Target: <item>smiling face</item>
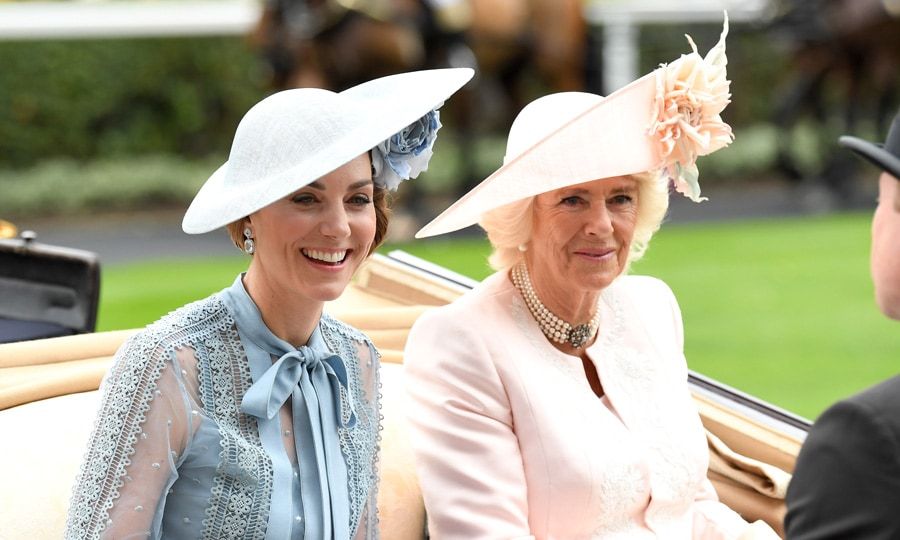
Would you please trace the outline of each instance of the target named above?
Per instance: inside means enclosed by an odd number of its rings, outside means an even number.
[[[359,265],[366,259],[375,236],[376,215],[373,203],[374,191],[368,154],[363,154],[341,167],[293,193],[250,215],[249,224],[255,240],[256,250],[245,279],[248,289],[279,299],[305,299],[321,302],[332,300],[341,295]]]
[[[533,208],[533,234],[526,253],[526,258],[533,282],[540,297],[550,308],[554,303],[562,316],[567,311],[577,311],[585,294],[593,295],[609,285],[626,267],[638,212],[638,184],[631,177],[614,177],[571,186],[539,195],[535,198]]]

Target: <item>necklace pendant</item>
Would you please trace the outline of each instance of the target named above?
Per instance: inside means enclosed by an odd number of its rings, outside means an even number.
[[[599,319],[599,306],[590,322],[572,327],[571,325],[554,314],[541,302],[533,288],[524,261],[515,266],[510,273],[514,285],[525,301],[527,307],[538,324],[541,330],[550,341],[561,344],[569,343],[573,347],[578,349],[584,346],[595,334]]]
[[[580,348],[589,340],[593,333],[590,324],[586,323],[587,324],[582,324],[575,327],[569,332],[568,341],[575,349]]]

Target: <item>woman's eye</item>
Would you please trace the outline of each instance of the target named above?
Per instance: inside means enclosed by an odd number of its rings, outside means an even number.
[[[615,196],[611,200],[611,204],[621,205],[625,205],[633,203],[633,197],[628,194],[620,194]]]
[[[348,202],[354,205],[361,205],[359,206],[367,205],[371,202],[371,198],[369,196],[362,194],[358,194],[351,197]]]
[[[298,204],[307,205],[316,202],[316,198],[310,194],[298,194],[292,198],[292,202]]]
[[[578,196],[570,196],[562,199],[560,204],[564,206],[576,206],[582,203],[583,199]]]

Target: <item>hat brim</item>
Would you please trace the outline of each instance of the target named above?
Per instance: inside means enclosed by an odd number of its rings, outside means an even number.
[[[373,148],[437,107],[472,78],[474,71],[467,68],[416,71],[388,76],[370,81],[336,94],[344,105],[357,111],[359,119],[351,130],[336,137],[307,161],[261,180],[252,191],[228,181],[229,161],[216,170],[201,188],[188,208],[182,223],[183,230],[190,234],[206,233],[247,216],[313,182]]]
[[[892,175],[896,179],[900,180],[900,158],[886,150],[882,144],[870,142],[854,136],[841,136],[838,141],[840,145],[849,149],[861,157]]]

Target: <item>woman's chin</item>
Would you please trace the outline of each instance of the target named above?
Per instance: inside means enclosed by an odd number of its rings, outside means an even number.
[[[621,273],[621,269],[617,267],[614,269],[607,269],[584,276],[578,281],[583,284],[583,289],[589,291],[594,291],[599,292],[611,285],[614,281]]]
[[[324,302],[330,302],[338,299],[343,293],[346,289],[346,286],[342,287],[332,287],[324,288],[320,291],[316,291],[314,298],[316,300]]]
[[[615,259],[596,265],[591,265],[577,276],[573,276],[569,283],[581,283],[586,290],[602,290],[611,284],[618,276],[622,274],[623,268]]]

